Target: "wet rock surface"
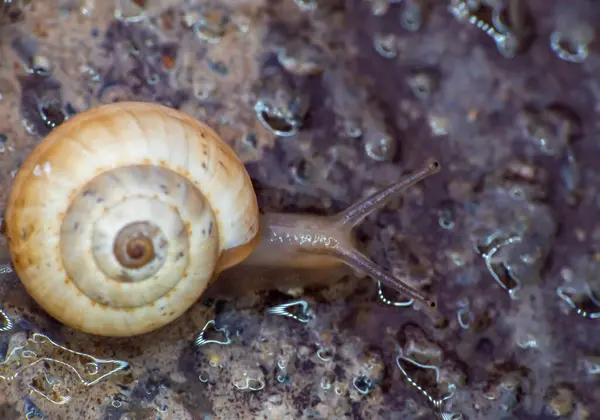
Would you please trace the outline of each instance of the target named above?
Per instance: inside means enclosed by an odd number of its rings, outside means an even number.
[[[99,338],[73,331],[50,318],[32,300],[6,264],[0,271],[0,418],[95,419],[545,419],[550,418],[593,419],[600,408],[600,338],[597,333],[600,311],[600,251],[598,145],[600,102],[600,7],[590,0],[559,3],[540,0],[374,0],[184,1],[12,0],[0,4],[0,198],[4,203],[19,164],[47,133],[73,115],[95,105],[132,99],[157,102],[178,108],[212,125],[247,164],[262,210],[332,214],[417,167],[429,156],[440,160],[443,170],[363,222],[356,230],[367,254],[376,262],[437,299],[439,311],[433,315],[372,280],[348,276],[328,286],[248,292],[227,300],[217,286],[180,319],[159,331],[130,339]],[[3,263],[10,263],[2,237]]]

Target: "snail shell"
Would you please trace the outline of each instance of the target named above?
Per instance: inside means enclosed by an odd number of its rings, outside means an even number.
[[[131,336],[151,331],[169,323],[184,313],[199,297],[216,274],[246,258],[253,248],[259,227],[258,205],[250,179],[243,165],[229,146],[208,126],[174,109],[150,103],[121,102],[101,106],[76,115],[52,131],[25,160],[14,180],[6,212],[6,232],[14,267],[27,291],[40,306],[62,323],[89,333],[106,336]]]

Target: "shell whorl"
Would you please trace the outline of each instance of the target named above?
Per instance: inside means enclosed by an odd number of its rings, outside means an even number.
[[[25,160],[14,180],[6,212],[6,232],[15,270],[30,295],[51,315],[66,325],[94,334],[109,336],[128,336],[148,332],[167,324],[185,312],[200,296],[213,276],[223,268],[223,255],[228,255],[226,264],[230,265],[246,257],[258,232],[258,206],[249,176],[232,149],[209,127],[174,109],[150,103],[123,102],[101,106],[78,114],[52,131]]]

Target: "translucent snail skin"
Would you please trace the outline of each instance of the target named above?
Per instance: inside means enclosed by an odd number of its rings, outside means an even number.
[[[41,307],[63,324],[88,333],[104,336],[132,336],[153,331],[173,321],[189,309],[221,272],[241,263],[254,266],[324,269],[338,265],[347,265],[431,307],[436,305],[420,293],[374,264],[354,247],[351,229],[393,196],[439,170],[439,164],[435,161],[333,217],[323,217],[305,214],[260,213],[252,183],[243,164],[228,145],[210,127],[177,110],[157,104],[138,102],[121,102],[97,107],[78,114],[56,128],[31,152],[17,173],[9,197],[5,217],[5,227],[13,266],[26,290]]]

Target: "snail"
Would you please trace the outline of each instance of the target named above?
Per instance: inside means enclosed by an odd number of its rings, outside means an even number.
[[[439,163],[433,161],[389,187],[331,217],[297,214],[261,213],[251,180],[243,164],[230,147],[207,125],[178,110],[163,105],[141,102],[118,102],[99,106],[77,114],[52,130],[28,156],[16,174],[9,196],[5,216],[5,231],[13,267],[28,293],[51,317],[72,328],[98,336],[133,336],[153,331],[170,323],[189,309],[222,271],[247,261],[257,264],[294,267],[324,267],[345,264],[432,307],[436,304],[374,264],[354,247],[351,231],[367,214],[380,207],[392,196],[440,169]]]

